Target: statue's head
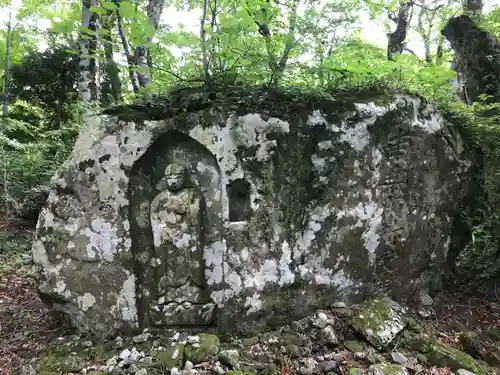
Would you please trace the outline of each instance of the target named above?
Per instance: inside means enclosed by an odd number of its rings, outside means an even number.
[[[168,165],[165,170],[165,174],[166,186],[168,190],[175,191],[179,190],[183,188],[185,184],[186,169],[183,165],[173,163]]]

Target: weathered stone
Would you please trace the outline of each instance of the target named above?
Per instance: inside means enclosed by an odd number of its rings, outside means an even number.
[[[424,306],[432,306],[433,304],[433,300],[425,289],[420,289],[418,295],[420,304]]]
[[[16,375],[37,375],[37,373],[33,366],[29,364],[25,364],[27,365],[23,365],[17,372]]]
[[[477,375],[475,374],[474,373],[464,369],[459,369],[456,371],[457,375]]]
[[[467,353],[476,358],[482,358],[484,353],[482,348],[480,336],[476,332],[472,331],[464,331],[459,336],[459,341],[461,345],[463,350]]]
[[[399,299],[409,298],[426,280],[421,270],[444,263],[453,218],[468,191],[473,153],[458,131],[426,100],[402,93],[384,94],[371,92],[341,93],[336,101],[304,96],[300,99],[283,93],[247,92],[230,94],[213,104],[200,93],[173,98],[176,104],[133,105],[88,118],[70,156],[54,177],[52,188],[39,219],[32,253],[41,297],[66,314],[77,328],[107,334],[134,331],[150,326],[201,326],[214,324],[226,331],[255,331],[266,325],[280,325],[342,300],[349,303],[373,291],[388,293]]]
[[[200,341],[196,346],[191,344],[186,344],[184,351],[185,359],[190,361],[196,364],[211,360],[217,357],[220,347],[220,341],[218,337],[212,334],[199,334]]]
[[[60,367],[63,371],[70,372],[78,372],[82,370],[86,365],[87,363],[84,359],[77,355],[70,355],[60,361]]]
[[[406,311],[403,307],[394,301],[388,298],[370,300],[363,304],[357,313],[350,319],[350,325],[366,338],[369,342],[373,344],[376,348],[381,349],[387,346],[406,325],[406,323],[404,315]]]
[[[345,347],[353,353],[361,353],[366,351],[366,345],[362,342],[354,340],[346,340],[343,344]]]
[[[473,372],[479,375],[483,375],[494,374],[487,364],[475,359],[468,354],[462,351],[442,343],[433,337],[425,334],[421,334],[414,337],[406,337],[407,342],[406,346],[411,349],[422,353],[425,357],[422,362],[439,367],[447,367],[454,371],[461,369],[465,369]]]
[[[219,353],[218,358],[221,363],[233,369],[238,369],[239,367],[238,360],[239,362],[239,354],[237,350],[233,349],[229,350],[223,350]]]
[[[383,363],[379,363],[381,364],[376,364],[372,365],[368,368],[367,375],[409,375],[408,371],[405,367],[398,365]]]
[[[330,361],[325,361],[320,363],[320,367],[323,373],[327,374],[328,373],[338,370],[338,364],[337,362],[333,360],[328,360]]]
[[[398,364],[403,366],[408,367],[409,362],[407,357],[401,353],[399,352],[398,352],[395,351],[391,352],[391,357],[393,361],[394,362]]]
[[[184,361],[184,344],[177,344],[158,352],[157,357],[160,363],[169,369],[176,368],[182,368]]]

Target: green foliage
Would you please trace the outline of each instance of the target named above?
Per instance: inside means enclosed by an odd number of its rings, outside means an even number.
[[[7,207],[11,214],[21,214],[25,210],[30,208],[39,195],[41,187],[49,182],[56,169],[66,158],[76,134],[77,127],[46,131],[41,128],[34,127],[32,124],[11,119],[0,119],[0,129],[5,129],[0,135],[0,209],[5,212]],[[5,135],[10,132],[10,136]]]
[[[44,52],[33,51],[25,55],[21,63],[13,65],[10,71],[12,82],[10,89],[12,99],[25,101],[30,107],[39,108],[43,113],[43,117],[49,122],[51,127],[57,128],[63,123],[72,119],[72,114],[68,109],[69,105],[76,102],[77,98],[76,88],[78,76],[78,59],[73,53],[69,52],[69,47],[62,46],[55,50],[48,50]]]

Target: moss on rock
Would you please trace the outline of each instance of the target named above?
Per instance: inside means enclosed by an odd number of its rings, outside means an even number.
[[[365,374],[365,371],[359,368],[350,368],[348,374],[349,375],[361,375]]]
[[[184,349],[184,354],[185,360],[189,360],[194,364],[196,364],[211,360],[217,357],[217,355],[220,349],[220,342],[219,338],[215,335],[211,334],[199,334],[199,345],[196,346],[191,344],[187,344]]]
[[[475,359],[467,353],[439,342],[435,337],[424,334],[419,334],[415,335],[405,335],[405,346],[411,350],[415,350],[422,354],[425,358],[424,362],[434,366],[443,367],[448,367],[453,371],[464,369],[468,370],[478,375],[490,375],[494,373],[492,369],[486,364],[481,361]]]
[[[366,351],[367,347],[366,346],[363,342],[355,340],[348,340],[344,342],[344,347],[346,348],[353,353],[357,353]]]
[[[400,365],[384,363],[378,363],[380,364],[375,364],[371,366],[368,370],[368,375],[409,375],[408,370],[404,367]]]
[[[169,369],[171,369],[175,367],[179,369],[183,367],[184,362],[184,358],[185,344],[176,344],[176,345],[169,347],[162,351],[159,351],[157,355],[158,361],[164,366]]]
[[[350,318],[349,324],[357,331],[361,334],[373,345],[377,348],[381,349],[387,346],[402,329],[406,326],[406,322],[404,318],[405,309],[397,303],[388,298],[370,300],[366,302],[360,307],[359,311]]]

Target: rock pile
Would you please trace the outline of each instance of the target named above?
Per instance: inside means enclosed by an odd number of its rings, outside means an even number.
[[[429,369],[434,367],[450,369],[438,374],[475,375],[487,375],[498,374],[494,368],[500,364],[500,358],[480,358],[479,354],[469,353],[443,343],[434,335],[432,323],[419,318],[418,309],[412,310],[386,298],[370,300],[361,305],[346,306],[338,303],[329,310],[321,310],[277,330],[250,337],[221,337],[213,333],[174,332],[160,334],[146,330],[137,336],[126,338],[118,337],[103,343],[93,342],[81,337],[74,337],[59,340],[43,355],[24,367],[20,374],[29,375],[81,374],[92,375],[158,375],[162,374],[181,375],[311,375],[315,374],[336,375],[390,375],[433,374]],[[470,345],[461,345],[463,349],[471,352]]]

